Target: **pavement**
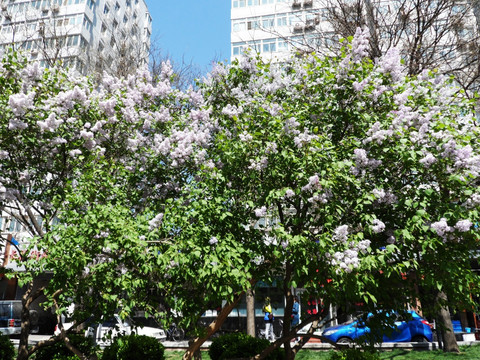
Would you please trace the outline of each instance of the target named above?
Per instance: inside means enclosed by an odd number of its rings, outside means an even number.
[[[384,350],[400,349],[421,350],[435,350],[440,349],[438,342],[426,343],[410,343],[384,343],[376,346],[378,348]],[[318,339],[313,339],[303,346],[304,349],[321,350],[329,350],[334,348],[333,346],[327,343],[321,343]],[[161,341],[167,350],[185,350],[188,346],[188,340],[182,341]],[[33,345],[42,340],[48,339],[51,335],[39,335],[31,334],[29,337],[29,344]],[[480,341],[457,341],[459,346],[465,345],[468,346],[476,345],[480,344]],[[206,341],[201,348],[206,350],[211,345],[211,341]],[[15,338],[11,340],[13,344],[18,346],[20,340]]]

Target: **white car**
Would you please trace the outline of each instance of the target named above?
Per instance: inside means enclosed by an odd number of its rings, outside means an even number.
[[[113,338],[120,335],[128,335],[133,334],[143,335],[155,338],[159,340],[166,340],[166,334],[163,329],[145,326],[141,327],[134,327],[129,320],[122,320],[116,313],[114,317],[106,321],[104,321],[100,324],[89,326],[84,336],[93,338],[96,344],[106,346],[111,344]]]

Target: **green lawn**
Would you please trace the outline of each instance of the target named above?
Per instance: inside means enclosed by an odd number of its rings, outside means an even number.
[[[387,351],[381,352],[381,359],[384,360],[458,360],[480,360],[480,345],[474,346],[461,346],[461,354],[444,353],[441,351],[409,351],[396,349],[392,351]],[[296,356],[296,360],[328,360],[330,351],[301,350]],[[183,352],[179,351],[165,351],[166,360],[179,360],[182,358]],[[207,351],[202,351],[202,360],[210,360]]]

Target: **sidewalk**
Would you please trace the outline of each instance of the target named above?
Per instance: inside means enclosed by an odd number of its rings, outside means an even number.
[[[438,350],[439,346],[437,342],[427,343],[384,343],[376,346],[378,348],[384,350],[400,349],[433,350]],[[327,343],[323,343],[316,339],[312,339],[303,346],[303,349],[320,350],[327,350],[334,349],[334,346]],[[182,341],[161,341],[167,350],[185,350],[188,346],[188,340]],[[35,335],[33,334],[29,336],[29,344],[35,344],[42,340],[48,339],[50,335]],[[458,345],[472,346],[473,345],[480,344],[480,341],[457,341]],[[201,347],[201,349],[208,349],[211,344],[211,341],[206,341]],[[17,347],[19,343],[19,339],[11,339],[12,343]]]

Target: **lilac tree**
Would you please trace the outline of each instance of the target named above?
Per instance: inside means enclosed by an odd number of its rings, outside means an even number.
[[[1,209],[24,226],[29,234],[21,242],[17,264],[26,270],[18,273],[6,270],[7,274],[17,276],[26,289],[23,299],[22,330],[18,359],[27,359],[39,346],[28,348],[29,310],[32,303],[41,296],[46,296],[45,305],[54,305],[58,315],[72,302],[78,301],[79,310],[74,317],[79,322],[85,314],[106,315],[116,310],[121,289],[133,296],[131,302],[124,305],[123,315],[130,310],[140,285],[133,275],[127,276],[128,264],[139,263],[139,256],[146,256],[146,241],[140,237],[142,226],[160,213],[165,200],[177,194],[190,175],[185,169],[198,166],[203,162],[200,151],[207,145],[211,125],[208,119],[208,111],[200,109],[202,97],[191,89],[181,92],[171,88],[170,79],[173,74],[170,66],[166,63],[154,87],[148,72],[143,70],[125,79],[104,76],[102,85],[94,87],[88,78],[78,78],[60,69],[41,69],[37,63],[28,64],[14,53],[7,53],[2,58],[0,79],[2,116],[0,126],[2,142],[0,146],[1,170]],[[40,286],[35,286],[35,278],[46,271],[52,271],[52,280]],[[29,257],[33,251],[44,255],[39,259]],[[62,225],[52,232],[59,219]],[[97,271],[108,267],[110,271]],[[62,338],[68,339],[62,330]],[[122,228],[126,235],[121,238]],[[112,259],[118,259],[114,266]],[[79,217],[83,219],[82,228]]]
[[[328,304],[346,305],[355,302],[364,302],[366,308],[402,309],[420,299],[424,309],[428,311],[429,299],[423,295],[434,296],[436,309],[456,308],[470,303],[470,291],[476,292],[474,276],[467,263],[477,239],[472,225],[478,210],[476,179],[479,165],[477,130],[471,103],[461,98],[448,79],[427,71],[416,77],[406,76],[397,51],[393,49],[375,63],[367,59],[368,42],[366,32],[358,31],[351,43],[344,42],[343,54],[337,58],[320,58],[310,55],[276,66],[251,56],[244,57],[230,67],[217,67],[202,88],[218,127],[209,154],[214,164],[206,181],[215,189],[222,188],[237,195],[233,201],[241,211],[250,210],[250,221],[243,220],[249,231],[264,233],[260,245],[269,247],[260,257],[251,259],[270,268],[262,280],[281,275],[287,301],[284,320],[284,337],[271,346],[284,345],[290,358],[302,345],[290,350],[289,340],[305,322],[290,332],[291,287],[299,287]],[[439,269],[451,255],[457,260]],[[419,285],[423,293],[415,292]],[[404,296],[398,296],[400,287]]]

